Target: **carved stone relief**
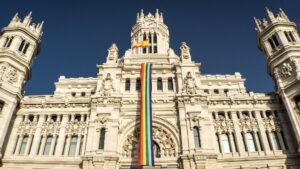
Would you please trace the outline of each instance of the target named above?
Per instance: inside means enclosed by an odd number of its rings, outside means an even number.
[[[54,135],[58,135],[60,130],[60,126],[61,124],[60,122],[56,122],[51,121],[47,122],[44,122],[42,126],[42,134],[46,134],[47,135],[49,134]]]
[[[273,116],[269,116],[268,118],[264,119],[263,120],[264,127],[269,131],[280,131],[281,129],[280,122],[278,118],[274,118]]]
[[[182,42],[180,47],[181,53],[182,60],[183,59],[189,59],[190,57],[190,49],[187,45],[186,42]]]
[[[109,72],[104,80],[103,80],[101,89],[100,90],[100,95],[102,96],[106,96],[106,97],[111,95],[111,93],[115,91],[115,89],[113,85],[113,80]]]
[[[259,128],[257,120],[252,118],[247,117],[243,119],[240,119],[239,121],[239,125],[241,130],[245,132],[250,131],[258,131],[258,127]]]
[[[185,79],[184,77],[183,93],[185,93],[191,95],[197,94],[197,90],[199,89],[196,83],[195,78],[194,79],[189,71],[186,75]]]
[[[0,65],[0,80],[6,81],[12,84],[16,84],[18,82],[19,76],[20,76],[18,71],[13,67],[6,63]]]
[[[37,122],[32,122],[26,121],[28,122],[21,122],[18,128],[18,134],[21,134],[34,135],[36,130],[37,124]]]
[[[99,129],[104,127],[105,129],[107,121],[109,120],[110,114],[108,113],[100,113],[102,114],[97,114],[97,117],[94,122],[96,123],[96,127],[99,131]]]
[[[67,123],[66,128],[66,134],[73,134],[84,135],[85,133],[84,134],[86,127],[86,122],[82,121],[71,121]]]
[[[153,126],[153,140],[159,145],[161,152],[161,157],[174,157],[176,154],[176,148],[175,150],[176,145],[170,133],[165,130],[161,127],[155,126]],[[139,134],[139,128],[136,128],[133,132],[128,135],[122,147],[123,152],[122,153],[123,156],[130,157],[138,156]]]
[[[286,62],[282,64],[279,69],[279,73],[281,77],[281,78],[285,79],[283,78],[287,78],[291,76],[293,71],[292,65],[288,62]]]
[[[234,131],[234,128],[233,121],[228,119],[217,119],[219,120],[214,120],[214,123],[215,131],[220,133],[225,132],[225,133]]]

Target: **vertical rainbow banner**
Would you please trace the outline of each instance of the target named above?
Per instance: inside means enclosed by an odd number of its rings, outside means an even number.
[[[141,97],[140,118],[140,132],[139,151],[139,155],[138,164],[141,166],[154,166],[153,141],[152,134],[152,101],[151,103],[152,95],[152,84],[151,86],[152,81],[151,79],[152,65],[148,63],[144,63],[142,64],[141,65]]]

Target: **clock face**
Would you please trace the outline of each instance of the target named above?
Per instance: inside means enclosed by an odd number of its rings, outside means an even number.
[[[146,26],[148,27],[152,27],[156,24],[152,23],[146,23]]]

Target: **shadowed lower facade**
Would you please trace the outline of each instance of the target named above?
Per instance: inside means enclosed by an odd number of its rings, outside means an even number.
[[[108,51],[106,62],[97,66],[98,72],[96,77],[68,78],[62,75],[55,84],[56,88],[53,95],[23,96],[24,85],[30,78],[33,61],[39,52],[41,41],[43,23],[35,24],[31,23],[31,12],[22,20],[16,14],[7,27],[2,29],[0,40],[0,126],[1,169],[122,169],[137,168],[139,140],[140,114],[140,89],[141,85],[140,68],[141,63],[152,63],[152,122],[154,158],[156,168],[169,169],[300,169],[300,142],[300,40],[296,26],[281,9],[276,16],[268,8],[266,18],[255,20],[259,48],[267,59],[268,72],[275,82],[277,88],[271,93],[257,93],[247,91],[244,85],[245,79],[238,73],[227,75],[209,75],[201,73],[201,64],[193,61],[189,46],[183,41],[178,55],[169,46],[169,29],[164,23],[163,13],[146,14],[142,11],[137,15],[136,22],[131,31],[131,47],[145,40],[149,43],[147,47],[139,47],[127,49],[124,55],[119,56],[117,44],[112,44]]]

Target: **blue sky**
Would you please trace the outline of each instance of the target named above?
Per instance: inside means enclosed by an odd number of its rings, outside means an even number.
[[[169,28],[170,34],[170,45],[178,55],[180,43],[184,40],[190,46],[193,60],[201,63],[201,73],[206,74],[232,74],[239,71],[246,80],[246,86],[248,90],[258,92],[269,92],[274,90],[274,83],[266,72],[266,60],[257,47],[257,41],[253,16],[260,18],[264,17],[266,6],[276,13],[281,6],[290,18],[299,25],[300,19],[299,9],[300,1],[292,0],[198,0],[111,0],[107,1],[85,0],[29,0],[25,1],[15,0],[2,0],[0,7],[0,28],[6,26],[14,14],[18,12],[20,17],[24,17],[29,11],[33,11],[33,22],[45,21],[43,33],[41,52],[34,63],[32,71],[32,78],[26,86],[26,95],[51,94],[54,90],[54,84],[60,75],[68,77],[96,77],[97,71],[96,65],[104,62],[107,55],[107,49],[113,42],[117,43],[121,56],[130,46],[130,34],[131,26],[135,23],[136,13],[142,9],[146,12],[154,12],[158,7],[164,14],[164,19]]]

